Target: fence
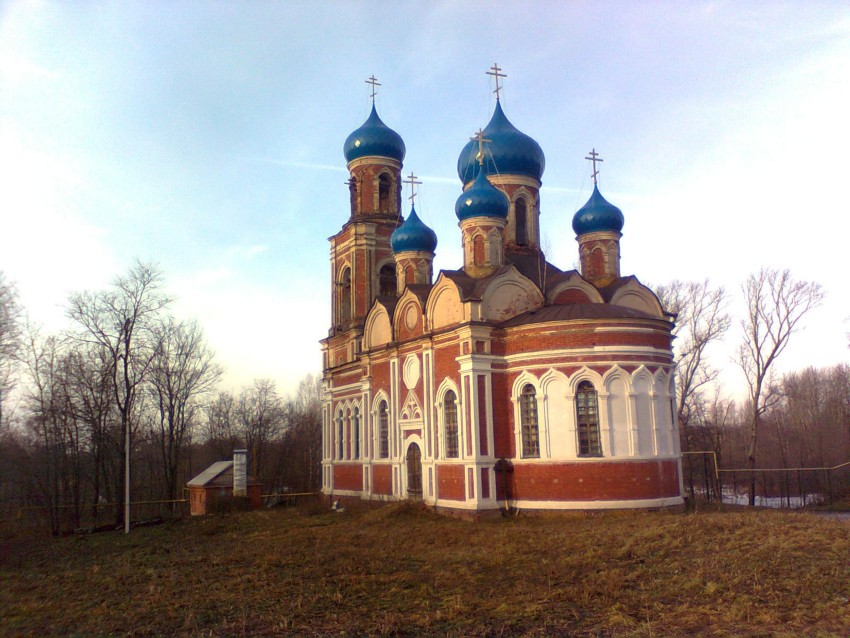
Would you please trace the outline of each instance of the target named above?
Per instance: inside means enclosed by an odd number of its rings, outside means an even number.
[[[850,461],[833,466],[789,468],[722,468],[718,465],[716,452],[712,451],[683,451],[685,457],[683,465],[685,487],[692,498],[701,498],[711,501],[745,504],[749,502],[751,483],[755,481],[756,505],[792,508],[823,504],[832,509],[838,500],[850,495]]]

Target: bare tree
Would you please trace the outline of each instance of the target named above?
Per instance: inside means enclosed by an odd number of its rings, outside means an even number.
[[[124,491],[120,501],[124,507],[117,510],[117,522],[124,522],[125,532],[129,533],[130,471],[131,439],[137,396],[155,354],[157,342],[152,331],[160,312],[171,300],[161,291],[161,274],[155,266],[136,261],[126,275],[117,277],[111,288],[104,291],[75,293],[70,296],[67,315],[83,329],[76,337],[81,341],[99,345],[105,349],[112,364],[113,398],[120,416],[124,477]]]
[[[207,347],[202,330],[196,322],[181,323],[170,318],[153,328],[157,344],[150,370],[150,389],[156,414],[152,435],[161,457],[163,477],[167,499],[176,499],[179,493],[180,481],[179,471],[186,454],[193,427],[201,410],[200,400],[212,389],[221,377],[222,370],[214,361],[214,352]]]
[[[273,477],[267,472],[265,463],[269,445],[282,430],[285,420],[284,405],[272,380],[268,379],[256,379],[252,385],[241,392],[236,405],[235,412],[240,436],[244,441],[249,454],[249,462],[255,477],[270,483]]]
[[[224,458],[231,454],[237,443],[238,437],[236,419],[236,399],[230,391],[217,392],[216,398],[206,407],[207,425],[206,433],[207,441],[212,450],[214,457],[218,459]]]
[[[723,337],[730,325],[730,317],[726,310],[728,299],[724,287],[712,288],[708,279],[701,282],[684,282],[677,280],[657,288],[657,294],[665,310],[676,314],[677,318],[673,333],[676,338],[675,343],[676,370],[675,374],[677,395],[676,415],[684,450],[705,450],[703,431],[695,431],[695,426],[705,426],[707,408],[703,390],[717,378],[718,370],[711,366],[707,358],[707,350],[710,345]],[[690,454],[687,458],[687,476],[691,499],[695,497],[694,477],[697,471],[695,464],[700,461]],[[715,396],[712,405],[717,405],[720,396]]]
[[[675,347],[676,361],[677,415],[680,426],[686,427],[695,408],[695,400],[703,387],[717,379],[718,370],[710,365],[706,357],[706,351],[709,346],[723,337],[730,325],[730,317],[726,310],[728,299],[724,287],[712,288],[708,279],[701,282],[682,282],[677,280],[658,288],[657,293],[666,310],[678,314],[674,334],[677,338]]]
[[[69,355],[54,336],[42,339],[34,328],[28,334],[26,361],[30,382],[27,394],[30,414],[25,424],[32,438],[31,443],[34,454],[30,469],[32,480],[47,513],[52,534],[59,534],[63,519],[68,519],[73,528],[79,525],[81,515],[83,479],[82,456],[83,445],[82,428],[71,406],[68,382]]]
[[[14,368],[21,344],[22,332],[21,320],[22,314],[16,290],[13,284],[7,281],[4,275],[0,270],[0,430],[5,425],[8,417],[4,408],[8,394],[13,389],[13,382]]]
[[[787,346],[791,335],[798,329],[799,323],[808,311],[820,305],[824,296],[821,286],[815,282],[795,281],[788,270],[762,269],[757,273],[750,275],[743,286],[744,297],[747,305],[747,315],[741,322],[744,338],[738,352],[738,362],[746,378],[751,406],[751,415],[747,459],[751,470],[749,502],[751,506],[755,506],[756,477],[755,473],[758,436],[763,415],[779,400],[780,394],[772,375],[775,362]]]

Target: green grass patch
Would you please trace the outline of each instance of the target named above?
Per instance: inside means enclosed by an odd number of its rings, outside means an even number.
[[[524,516],[475,522],[444,517],[418,507],[398,504],[376,509],[348,509],[343,514],[285,509],[197,518],[134,531],[52,539],[15,536],[0,538],[0,635],[189,635],[411,635],[744,636],[849,635],[850,627],[850,525],[809,514],[767,511],[703,512],[696,514],[653,512]]]

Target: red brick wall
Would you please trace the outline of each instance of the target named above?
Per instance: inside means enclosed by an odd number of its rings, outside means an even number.
[[[341,464],[337,463],[333,467],[334,474],[333,479],[334,489],[363,491],[362,474],[362,465],[358,464]]]
[[[503,373],[492,373],[492,387],[494,404],[493,409],[494,435],[494,455],[498,458],[511,458],[515,456],[515,440],[513,434],[513,411],[510,396],[512,379]]]
[[[373,493],[383,495],[392,495],[392,467],[389,465],[381,464],[373,466]]]
[[[548,331],[544,333],[536,332],[524,326],[521,330],[509,331],[505,338],[504,347],[504,353],[509,354],[568,348],[585,348],[597,346],[644,346],[663,349],[670,349],[670,335],[660,331],[654,334],[640,333],[627,331],[617,332],[596,332],[589,326],[553,331]]]
[[[459,347],[457,341],[453,341],[446,344],[441,344],[435,347],[433,358],[435,381],[435,389],[439,386],[445,378],[451,378],[458,387],[460,377],[456,360],[459,355]]]
[[[679,496],[678,466],[675,460],[642,461],[530,464],[514,464],[514,471],[508,475],[512,498],[526,500],[572,500],[577,501],[650,499]],[[504,498],[501,476],[497,476],[497,494],[499,499]]]
[[[587,294],[583,291],[579,289],[574,288],[560,292],[553,301],[553,305],[564,305],[574,303],[589,303],[590,300]]]
[[[465,501],[465,492],[464,469],[463,465],[450,464],[452,465],[438,465],[436,469],[437,473],[437,496],[439,499]]]

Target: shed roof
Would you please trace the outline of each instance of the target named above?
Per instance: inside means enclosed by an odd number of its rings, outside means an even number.
[[[207,485],[212,482],[223,473],[232,469],[233,461],[229,460],[230,461],[221,461],[214,463],[205,470],[189,481],[187,485],[191,487],[202,487]]]

